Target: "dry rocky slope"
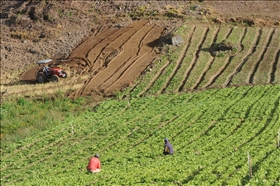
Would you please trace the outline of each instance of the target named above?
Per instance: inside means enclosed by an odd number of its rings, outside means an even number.
[[[151,27],[142,27],[148,29],[157,27],[162,28],[167,32],[171,31],[186,20],[191,20],[197,24],[224,24],[248,26],[275,27],[279,27],[280,21],[280,17],[279,13],[280,5],[280,1],[227,1],[223,2],[219,1],[116,1],[56,1],[48,0],[38,1],[34,0],[20,1],[13,1],[3,0],[1,6],[1,85],[12,85],[20,83],[20,75],[24,72],[29,69],[39,60],[49,58],[62,57],[66,58],[70,55],[72,51],[87,39],[100,31],[116,28],[129,26],[136,20],[148,20]],[[81,92],[76,95],[83,95]]]

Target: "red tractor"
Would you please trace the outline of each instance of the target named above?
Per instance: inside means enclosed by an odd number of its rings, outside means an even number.
[[[67,73],[60,68],[58,67],[47,66],[49,65],[47,64],[53,61],[50,59],[45,59],[47,60],[42,60],[38,62],[37,63],[39,67],[39,71],[37,72],[37,76],[36,78],[39,83],[44,83],[50,80],[53,82],[58,82],[59,80],[59,78],[67,78]]]

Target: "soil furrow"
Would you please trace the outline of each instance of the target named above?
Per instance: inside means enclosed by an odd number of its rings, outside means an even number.
[[[237,69],[235,69],[235,71],[228,76],[230,77],[226,80],[224,85],[222,86],[225,87],[229,86],[235,74],[236,74],[240,71],[242,67],[245,62],[246,57],[245,57],[242,62],[238,65]],[[245,28],[242,36],[241,43],[240,41],[241,45],[242,45],[242,44],[247,32],[247,28]],[[247,53],[247,57],[248,59],[248,55]],[[239,52],[242,53],[242,51]]]
[[[144,39],[144,43],[140,50],[140,54],[135,61],[130,62],[129,64],[133,63],[132,64],[129,68],[129,70],[124,71],[124,72],[121,77],[117,79],[111,87],[106,90],[107,94],[109,92],[113,92],[116,90],[120,90],[129,85],[147,68],[150,64],[158,55],[154,50],[154,48],[157,44],[158,40],[161,36],[161,34],[164,29],[164,27],[155,27],[146,35],[149,36]]]
[[[267,45],[263,46],[263,49],[261,53],[260,58],[255,64],[255,65],[251,67],[253,68],[251,73],[249,73],[248,83],[251,84],[253,84],[254,80],[255,73],[257,72],[258,68],[260,63],[263,59],[268,47],[269,47],[271,41],[274,33],[275,32],[275,28],[272,32],[271,30],[269,34],[268,33],[268,38],[266,40],[266,44]]]
[[[167,66],[171,65],[170,64],[170,61],[169,60],[165,63],[167,64],[164,64],[158,72],[158,73],[155,74],[153,79],[149,81],[148,85],[146,87],[143,91],[139,93],[139,97],[142,97],[145,93],[146,92],[150,90],[150,88],[154,86],[154,84],[158,78],[162,75]]]
[[[211,68],[211,66],[213,63],[215,59],[216,58],[212,57],[212,55],[211,55],[209,60],[206,66],[205,71],[204,70],[201,76],[201,79],[199,80],[198,87],[195,87],[194,90],[201,86],[202,83],[205,79],[205,77],[208,72]],[[220,28],[218,28],[218,29],[213,40],[213,43],[216,43],[218,37],[219,31],[220,33]],[[209,51],[210,53],[210,48],[208,49]]]
[[[148,21],[143,21],[136,24],[135,25],[137,26],[133,27],[128,27],[131,29],[127,30],[127,29],[120,35],[119,36],[121,37],[115,37],[115,39],[112,38],[110,42],[104,42],[107,43],[100,48],[102,49],[97,49],[100,51],[97,56],[94,53],[93,53],[91,57],[96,56],[94,62],[94,64],[90,71],[91,75],[91,78],[90,78],[85,82],[83,87],[78,91],[74,93],[75,97],[79,95],[85,95],[83,94],[89,95],[93,93],[94,94],[101,94],[100,92],[96,90],[92,84],[94,83],[93,80],[94,79],[99,75],[100,77],[100,73],[103,72],[104,68],[102,65],[101,67],[95,62],[100,60],[102,64],[105,56],[102,56],[102,51],[103,51],[107,49],[108,52],[108,46],[112,45],[119,46],[116,48],[121,48],[130,40],[132,36],[138,32],[147,22]],[[92,50],[91,51],[96,53],[96,49]],[[96,83],[101,83],[99,79]],[[124,37],[123,40],[119,38]],[[102,66],[103,70],[101,71],[100,72]],[[119,57],[122,54],[118,54]],[[123,49],[121,51],[123,54]],[[115,48],[112,49],[115,50]]]
[[[145,27],[141,27],[141,29],[137,29],[133,30],[133,33],[131,33],[129,39],[125,42],[124,42],[122,47],[123,49],[123,53],[114,58],[110,63],[110,65],[106,68],[105,68],[101,71],[92,79],[91,80],[87,86],[88,88],[88,86],[92,89],[94,89],[98,91],[98,86],[99,86],[115,72],[115,69],[117,69],[121,66],[127,61],[132,58],[133,55],[135,55],[138,49],[138,46],[136,50],[135,51],[135,47],[131,47],[131,45],[138,45],[143,37],[150,28],[150,27],[146,26],[148,27],[143,26]],[[147,29],[145,32],[140,32],[144,30]],[[140,36],[138,35],[139,33],[140,35]]]
[[[178,70],[181,66],[183,62],[183,60],[185,57],[190,45],[192,36],[195,31],[196,27],[192,27],[194,28],[189,33],[188,39],[189,37],[188,43],[184,43],[184,48],[183,48],[181,53],[176,63],[176,65],[171,74],[168,78],[168,79],[164,85],[161,91],[161,93],[164,93],[166,89],[169,85],[171,81],[174,77]]]
[[[91,49],[95,47],[99,44],[103,42],[107,38],[113,34],[117,31],[117,28],[110,28],[112,29],[108,29],[103,32],[98,34],[97,36],[93,35],[86,40],[86,41],[82,43],[76,48],[72,51],[69,57],[69,59],[76,58],[86,58]]]
[[[211,54],[209,57],[209,59],[203,71],[197,81],[191,89],[194,90],[198,89],[197,88],[204,79],[205,75],[210,67],[214,60],[214,56],[213,58]],[[215,33],[215,36],[212,43],[216,42],[217,37],[219,30],[218,28]]]
[[[91,67],[90,72],[91,72],[96,69],[99,69],[103,67],[103,59],[104,59],[106,54],[104,54],[104,50],[115,41],[122,37],[122,36],[128,32],[128,29],[120,29],[108,37],[103,41],[101,42],[96,46],[91,48],[86,57],[92,64],[91,63]],[[102,61],[100,62],[99,63],[98,59],[101,59]]]
[[[280,66],[280,61],[279,63],[280,55],[280,49],[278,49],[278,53],[276,50],[275,54],[276,52],[274,63],[273,62],[270,74],[270,78],[267,83],[274,83],[276,81],[276,83],[279,83],[280,82],[280,78],[278,77],[279,79],[276,80],[276,77],[277,79],[276,72],[277,68],[279,72]]]
[[[218,72],[213,75],[206,84],[203,88],[207,88],[212,85],[221,74],[225,69],[228,65],[229,64],[228,62],[232,59],[228,58],[226,63],[218,70],[217,70]],[[229,37],[233,30],[233,28],[231,28],[225,38],[226,39]],[[218,57],[215,57],[214,61],[215,63],[215,59]]]
[[[266,52],[264,54],[262,59],[259,64],[256,72],[254,76],[254,84],[258,84],[261,85],[266,84],[270,82],[270,76],[273,65],[275,58],[276,52],[280,42],[279,31],[279,30],[275,28],[272,35],[271,40],[269,44],[266,48]]]
[[[141,55],[139,54],[141,49],[143,46],[143,42],[144,40],[151,31],[154,28],[150,27],[143,27],[144,29],[148,29],[143,31],[143,33],[146,33],[142,37],[138,45],[138,49],[135,55],[130,58],[124,62],[123,63],[120,67],[115,69],[115,73],[114,71],[111,76],[110,76],[106,79],[104,79],[103,83],[98,86],[98,88],[102,90],[111,86],[116,80],[120,78],[123,74]],[[110,81],[110,82],[107,81],[111,80]]]
[[[183,80],[179,88],[179,90],[180,92],[184,90],[184,86],[185,86],[188,80],[189,75],[190,77],[191,72],[194,67],[197,60],[199,56],[199,53],[202,47],[202,45],[206,38],[206,36],[209,30],[209,28],[205,28],[202,34],[203,35],[204,35],[202,39],[199,41],[199,45],[197,47],[194,58],[193,58],[189,68],[187,70],[183,78]]]
[[[240,65],[240,69],[239,67],[237,71],[234,75],[233,78],[234,79],[231,79],[231,84],[235,78],[240,79],[242,79],[239,81],[244,81],[242,80],[246,78],[241,76],[243,75],[242,74],[244,70],[244,76],[243,74],[244,77],[246,72],[246,74],[248,73],[246,69],[250,64],[247,64],[251,61],[248,62],[248,60],[251,60],[251,56],[254,55],[260,42],[262,34],[262,30],[261,29],[257,29],[258,33],[256,35],[254,39],[254,41],[252,41],[252,45],[250,45],[250,50],[248,54],[244,59]]]
[[[135,89],[136,88],[137,88],[139,84],[140,86],[141,81],[139,79],[138,81],[134,83],[131,85],[130,84],[130,88],[129,93],[132,93]],[[162,33],[161,31],[161,36],[163,36],[159,39],[159,43],[164,43],[164,36],[167,35],[167,29],[163,29]],[[141,74],[145,74],[143,73],[147,72],[148,68],[147,70],[148,67],[142,71]],[[171,32],[175,30],[175,28],[173,28]],[[156,51],[156,53],[160,54],[161,53]],[[151,63],[151,66],[153,66],[153,63]],[[157,46],[153,47],[156,48],[156,47]],[[138,96],[140,96],[139,94]]]

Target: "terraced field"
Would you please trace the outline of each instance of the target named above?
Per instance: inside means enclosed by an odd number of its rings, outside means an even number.
[[[116,90],[119,90],[132,84],[133,80],[141,74],[141,72],[159,55],[154,51],[158,40],[162,37],[164,31],[164,27],[157,27],[149,25],[149,21],[138,21],[125,28],[119,28],[115,27],[107,29],[103,29],[97,30],[95,34],[80,45],[74,50],[67,59],[59,59],[56,63],[61,64],[65,67],[68,67],[70,72],[73,72],[72,76],[76,76],[87,75],[87,80],[84,81],[82,86],[72,95],[73,97],[91,95],[100,92],[105,95],[110,94]],[[22,80],[34,80],[37,69],[36,66],[22,75]]]
[[[279,28],[235,27],[223,26],[219,27],[203,25],[183,25],[172,34],[176,35],[178,34],[183,37],[184,43],[178,46],[165,46],[168,48],[167,52],[159,57],[157,48],[165,35],[165,28],[150,25],[148,21],[138,21],[127,27],[121,28],[98,29],[92,36],[78,46],[70,55],[67,59],[58,59],[56,62],[66,68],[71,72],[71,77],[59,85],[60,89],[66,92],[71,97],[100,95],[105,96],[111,95],[128,86],[132,92],[135,86],[140,91],[137,83],[137,78],[143,80],[140,84],[146,83],[141,91],[138,96],[168,92],[182,92],[234,86],[251,85],[280,84],[280,64],[279,60],[280,52],[280,37]],[[210,48],[213,43],[218,43],[225,39],[229,40],[237,46],[237,52],[214,57],[210,53]],[[37,68],[37,66],[22,75],[22,80],[34,80]],[[56,85],[46,84],[47,89],[51,89]],[[11,89],[10,94],[13,94],[13,87],[8,87]],[[36,89],[33,85],[29,90]],[[26,91],[23,95],[33,91]],[[14,91],[19,92],[18,87]],[[145,74],[144,78],[139,75]]]
[[[233,7],[228,3],[218,3],[206,0],[207,4],[218,4],[220,12],[235,12],[233,17],[222,17],[210,9],[197,9],[197,22],[192,22],[192,17],[186,16],[186,22],[174,30],[160,22],[156,24],[156,19],[132,21],[131,25],[98,26],[91,30],[92,35],[85,39],[66,57],[53,57],[54,63],[67,71],[69,77],[56,83],[34,84],[38,66],[32,67],[20,76],[21,82],[9,81],[9,84],[1,84],[1,106],[0,111],[1,128],[6,127],[8,135],[1,132],[1,139],[9,139],[11,134],[11,143],[1,143],[1,186],[14,185],[24,186],[37,185],[78,185],[210,185],[261,185],[278,186],[280,182],[280,59],[280,30],[277,12],[277,4],[263,3],[241,2]],[[179,9],[164,6],[169,21],[177,25],[181,22],[180,13],[194,14],[194,9],[200,7],[190,3],[189,9]],[[101,172],[97,174],[87,174],[86,169],[89,157],[96,153],[100,154],[101,164]],[[270,23],[261,18],[235,17],[245,9],[249,17],[262,9],[273,12]],[[234,44],[235,50],[222,52],[216,51],[219,55],[213,55],[213,46],[225,40]],[[173,144],[175,152],[173,156],[166,156],[162,154],[165,137]],[[4,17],[24,20],[24,9],[14,13],[6,6]],[[62,5],[67,21],[71,24],[75,15],[73,9]],[[171,45],[169,39],[177,34],[183,38],[183,44]],[[5,43],[5,59],[9,59],[7,54],[17,54],[9,44]],[[41,130],[36,128],[37,118],[43,121],[48,124]],[[97,10],[83,6],[80,19],[86,11],[92,12]],[[52,6],[46,0],[46,8],[53,7],[56,13],[57,0]],[[41,13],[30,8],[29,16]],[[260,4],[258,8],[251,12],[249,8]],[[139,10],[146,10],[145,6],[137,6]],[[118,11],[124,11],[123,6],[117,6]],[[153,16],[154,11],[142,16]],[[16,137],[21,132],[24,139]],[[78,2],[68,3],[76,7]],[[135,13],[135,8],[127,11]],[[84,24],[89,22],[83,18]],[[65,37],[69,39],[69,31]],[[204,13],[207,19],[203,19]]]
[[[265,86],[249,86],[207,90],[202,92],[167,94],[120,100],[110,100],[102,102],[94,111],[89,110],[78,116],[70,117],[59,125],[51,129],[7,146],[1,149],[1,185],[27,185],[148,185],[275,185],[279,185],[280,176],[278,171],[280,164],[279,138],[280,110],[280,85],[267,85]],[[99,153],[102,164],[100,174],[87,174],[85,169],[89,157],[95,153]],[[175,150],[174,156],[164,156],[162,153],[165,136],[169,138]],[[248,163],[248,154],[251,159]],[[251,171],[253,176],[249,176]]]

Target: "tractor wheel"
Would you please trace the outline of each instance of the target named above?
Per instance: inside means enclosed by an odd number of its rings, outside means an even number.
[[[47,77],[46,76],[43,72],[40,72],[38,73],[36,78],[39,83],[45,83],[47,81]]]
[[[67,73],[64,71],[62,71],[63,75],[63,78],[67,78]]]
[[[56,75],[52,75],[51,77],[51,81],[54,82],[58,82],[59,81],[59,77]]]

